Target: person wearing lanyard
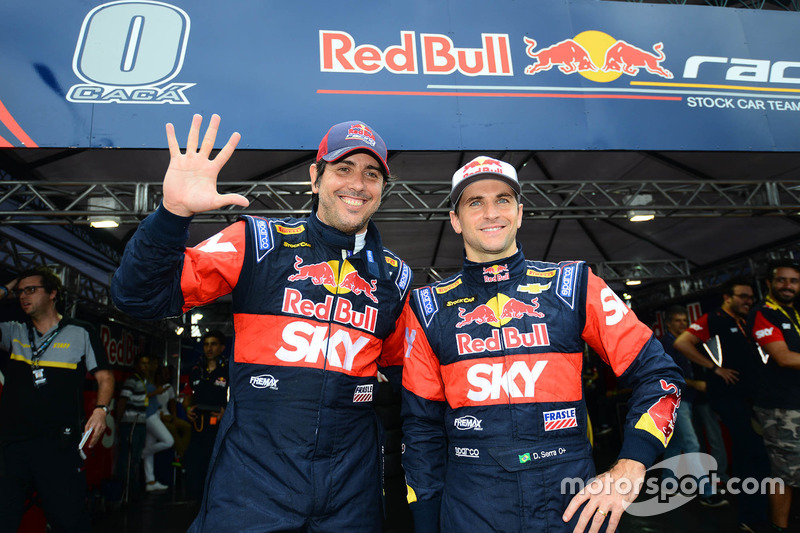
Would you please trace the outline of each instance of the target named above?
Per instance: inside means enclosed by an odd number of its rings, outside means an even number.
[[[773,527],[777,530],[788,528],[793,488],[800,485],[800,316],[794,303],[800,289],[800,264],[785,261],[771,264],[767,273],[768,294],[763,304],[757,308],[748,325],[766,360],[762,382],[758,389],[754,410],[763,428],[763,434],[773,475],[783,480],[785,487],[769,495]]]
[[[754,294],[752,285],[748,280],[735,278],[726,283],[722,289],[722,305],[693,322],[674,342],[674,348],[691,361],[706,369],[707,397],[712,409],[717,413],[731,435],[731,468],[733,476],[740,479],[752,478],[760,480],[767,476],[769,471],[767,455],[762,437],[755,432],[752,426],[753,406],[757,392],[762,365],[755,345],[747,332],[745,320],[753,304]],[[743,493],[738,496],[738,519],[743,531],[756,529],[758,524],[767,520],[768,497],[760,493],[749,494]]]
[[[29,317],[25,322],[0,322],[0,350],[10,352],[4,368],[6,379],[0,402],[0,525],[0,531],[16,531],[25,510],[25,502],[31,486],[39,493],[46,518],[54,531],[89,531],[90,519],[86,502],[86,481],[79,450],[82,434],[90,432],[85,444],[92,448],[106,431],[107,406],[113,395],[114,380],[99,336],[91,324],[62,316],[56,307],[62,292],[60,278],[49,269],[41,267],[21,273],[19,278],[0,288],[0,298],[18,297],[22,311]],[[86,421],[83,404],[84,382],[87,370],[93,373],[98,385],[97,404]]]

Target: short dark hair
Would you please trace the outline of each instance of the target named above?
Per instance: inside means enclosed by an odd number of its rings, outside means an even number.
[[[678,305],[674,305],[666,309],[665,314],[666,322],[670,322],[676,314],[677,315],[682,314],[688,316],[688,312],[686,307]]]
[[[316,179],[314,183],[318,185],[321,178],[324,173],[326,167],[329,162],[323,159],[315,161],[316,169]],[[390,174],[385,174],[381,168],[381,174],[383,177],[384,186],[388,183],[394,181],[395,177]],[[315,211],[318,207],[319,201],[319,197],[318,193],[312,193],[312,204]],[[374,154],[366,150],[361,151],[356,150],[347,154],[348,155],[356,153],[365,153],[374,157]],[[329,163],[332,164],[339,160]],[[341,159],[347,156],[343,156]]]
[[[214,330],[207,332],[203,335],[201,339],[201,343],[205,342],[207,338],[211,338],[212,337],[217,339],[220,344],[226,346],[226,337],[221,331],[217,330]]]
[[[27,270],[21,273],[18,279],[21,280],[25,278],[37,276],[41,277],[41,283],[45,291],[49,293],[53,291],[57,292],[55,300],[57,304],[62,296],[63,290],[61,279],[54,271],[49,268],[44,266],[40,266],[32,269]]]
[[[771,282],[774,280],[775,273],[778,268],[789,268],[793,269],[800,274],[800,264],[796,261],[792,259],[780,259],[782,260],[777,260],[770,263],[766,275],[766,279]]]
[[[736,286],[747,286],[752,289],[754,288],[753,283],[746,278],[738,277],[730,279],[723,284],[721,292],[723,296],[727,296],[732,297],[734,294]]]

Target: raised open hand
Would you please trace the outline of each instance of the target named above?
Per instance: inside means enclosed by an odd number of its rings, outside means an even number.
[[[233,133],[228,141],[214,159],[209,158],[214,145],[221,117],[213,114],[201,145],[198,150],[199,134],[203,117],[197,113],[193,118],[187,141],[186,152],[182,154],[175,135],[174,127],[170,122],[166,126],[166,130],[170,156],[170,163],[163,182],[163,205],[168,211],[180,216],[191,216],[197,213],[218,209],[231,204],[246,207],[250,204],[246,197],[236,194],[218,194],[216,186],[218,174],[233,153],[241,137],[239,133]]]

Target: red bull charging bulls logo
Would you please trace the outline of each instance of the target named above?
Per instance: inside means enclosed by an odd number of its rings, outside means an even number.
[[[643,429],[657,438],[666,446],[668,444],[674,429],[675,417],[680,404],[680,392],[677,386],[662,379],[660,381],[661,389],[668,393],[659,398],[640,418],[635,427],[638,429]]]
[[[493,265],[489,267],[484,267],[483,269],[484,281],[488,283],[493,282],[505,281],[508,280],[510,275],[508,269],[507,265]]]
[[[499,294],[484,304],[480,304],[470,311],[462,307],[457,308],[460,321],[455,325],[458,330],[472,324],[478,325],[488,324],[494,327],[489,336],[472,335],[477,331],[469,329],[455,335],[459,355],[479,353],[496,352],[505,349],[532,348],[549,346],[549,336],[546,322],[524,322],[521,329],[508,322],[526,317],[544,318],[544,313],[538,311],[538,298],[533,298],[529,303]]]
[[[536,61],[525,68],[524,74],[531,75],[550,70],[555,67],[563,74],[577,73],[593,81],[602,82],[612,81],[621,75],[636,76],[642,69],[649,73],[669,79],[673,78],[673,73],[660,65],[666,58],[663,48],[663,43],[655,43],[652,47],[652,52],[622,40],[616,39],[605,33],[597,31],[585,31],[570,39],[565,39],[557,43],[537,49],[539,43],[533,39],[524,36],[527,55]]]
[[[534,298],[528,303],[500,294],[485,304],[481,304],[469,311],[462,307],[458,307],[460,322],[456,323],[456,328],[461,328],[470,324],[489,324],[496,327],[501,326],[513,319],[519,319],[525,316],[543,318],[544,314],[538,311],[538,298]]]
[[[373,280],[369,283],[361,277],[349,262],[344,261],[339,273],[342,279],[337,280],[338,261],[333,261],[310,264],[304,264],[301,257],[297,256],[294,266],[296,273],[288,277],[289,281],[309,280],[315,285],[321,285],[334,294],[352,292],[357,295],[363,294],[375,303],[379,303],[375,293],[377,286],[377,280]]]

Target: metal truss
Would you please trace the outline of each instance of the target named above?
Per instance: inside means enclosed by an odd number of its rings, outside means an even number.
[[[21,239],[4,234],[0,242],[0,266],[12,272],[21,272],[41,266],[47,266],[57,273],[62,280],[65,316],[75,316],[78,305],[99,315],[140,331],[172,338],[175,338],[175,329],[181,322],[177,319],[169,319],[152,322],[137,321],[116,309],[111,302],[109,283],[98,281],[76,269],[41,251],[36,249]]]
[[[608,180],[604,181],[578,181],[556,180],[522,182],[523,204],[533,207],[526,212],[526,218],[545,219],[627,218],[630,211],[651,211],[658,217],[785,216],[800,213],[800,181],[766,181],[694,180],[647,181]],[[0,181],[0,224],[88,224],[92,216],[104,215],[118,218],[120,223],[137,223],[160,204],[162,184],[153,182],[54,182]],[[232,207],[196,215],[194,223],[231,223],[242,213],[272,217],[305,216],[310,212],[312,201],[307,182],[219,182],[219,193],[240,193],[251,201],[249,208]],[[389,184],[385,191],[382,206],[375,216],[376,220],[410,222],[448,219],[450,181],[397,181]],[[102,208],[89,205],[91,199],[102,199],[109,206]]]
[[[734,278],[744,278],[754,283],[757,299],[761,299],[765,296],[756,281],[764,278],[767,265],[772,261],[788,259],[800,263],[800,242],[790,244],[751,254],[750,256],[731,261],[723,265],[706,270],[690,273],[678,279],[662,280],[646,286],[641,293],[634,293],[634,304],[636,309],[643,309],[651,312],[663,308],[672,303],[683,301],[694,296],[699,296],[717,290],[727,281]]]
[[[649,261],[609,261],[593,265],[593,269],[597,275],[607,281],[642,281],[658,279],[670,279],[675,278],[684,279],[692,275],[688,260],[651,260]]]
[[[631,3],[651,3],[679,5],[705,5],[715,7],[723,7],[753,9],[781,9],[789,11],[800,11],[800,1],[796,0],[692,0],[665,0],[661,1],[645,0],[624,0]]]

